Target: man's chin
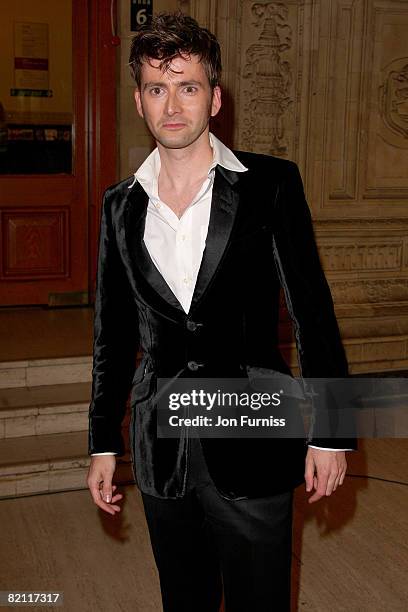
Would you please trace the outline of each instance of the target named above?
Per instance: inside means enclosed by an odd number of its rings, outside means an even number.
[[[180,149],[185,148],[193,144],[198,140],[205,130],[205,128],[197,133],[176,133],[168,135],[159,134],[155,136],[156,141],[161,145],[166,148],[171,149]]]
[[[171,149],[179,149],[184,148],[188,146],[194,142],[194,138],[188,135],[174,134],[166,136],[161,135],[155,139],[164,147]]]

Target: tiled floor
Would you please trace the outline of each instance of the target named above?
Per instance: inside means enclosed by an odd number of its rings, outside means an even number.
[[[33,307],[29,308],[0,308],[0,362],[7,361],[90,355],[92,351],[93,319],[93,309],[89,307],[61,308]]]

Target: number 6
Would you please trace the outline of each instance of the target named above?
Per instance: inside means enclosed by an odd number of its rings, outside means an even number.
[[[136,19],[138,25],[142,25],[146,23],[147,19],[146,10],[145,8],[143,9],[141,9],[137,12]]]

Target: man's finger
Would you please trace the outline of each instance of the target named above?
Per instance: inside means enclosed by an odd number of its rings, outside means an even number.
[[[338,487],[336,486],[342,485],[346,474],[347,468],[347,462],[344,456],[344,460],[341,463],[338,472],[338,477],[337,477],[334,490]]]
[[[337,477],[334,490],[340,485],[344,484],[343,483],[346,472],[347,467],[347,463],[345,463],[345,466],[340,468],[338,473],[338,477]]]
[[[107,503],[111,504],[110,505],[123,498],[123,495],[118,493],[119,494],[113,495],[113,496],[110,502],[105,502]],[[100,490],[101,499],[104,501],[102,496],[103,496],[102,490],[101,492]]]
[[[335,481],[334,484],[333,488],[333,492],[336,491],[337,487],[339,486],[341,474],[341,471],[339,471]]]
[[[316,491],[308,500],[308,503],[313,503],[319,500],[323,497],[324,497],[324,494],[320,494]]]
[[[315,466],[313,461],[310,457],[306,459],[305,470],[305,474],[304,474],[306,486],[306,491],[308,492],[312,490],[313,484]]]
[[[114,494],[116,489],[117,489],[117,485],[112,485],[112,496],[111,503],[115,503],[114,502],[119,500],[123,498],[123,495],[119,493],[118,492],[115,496]]]
[[[103,510],[113,515],[118,511],[120,511],[120,507],[112,505],[107,503],[102,500],[98,484],[97,482],[93,483],[89,483],[89,487],[94,503]]]
[[[312,503],[320,499],[325,496],[329,474],[328,472],[320,470],[321,471],[317,470],[317,481],[315,485],[316,492],[308,499],[309,503]]]
[[[313,480],[313,487],[315,491],[315,493],[308,499],[309,503],[313,503],[313,501],[316,501],[321,498],[316,493],[318,486],[318,480],[316,475],[314,475]],[[311,499],[312,501],[312,502],[310,501]]]
[[[325,496],[330,496],[334,489],[335,484],[339,474],[339,472],[336,468],[332,468],[332,470],[329,475],[328,481],[327,482]]]
[[[106,476],[103,482],[102,489],[102,498],[105,502],[110,503],[112,500],[112,477],[110,476]]]
[[[123,498],[123,495],[122,494],[118,494],[113,496],[111,504],[116,502],[117,501],[118,501]]]
[[[120,506],[117,505],[113,503],[108,503],[104,502],[99,496],[99,499],[95,500],[96,505],[103,510],[112,515],[115,515],[115,513],[120,511]],[[114,500],[117,501],[119,500]]]

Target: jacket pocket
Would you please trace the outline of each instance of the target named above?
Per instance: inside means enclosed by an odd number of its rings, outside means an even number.
[[[292,376],[273,369],[255,366],[245,365],[247,375],[253,387],[260,391],[269,391],[272,389],[276,390],[278,387],[288,397],[304,399],[304,392],[302,386],[297,379]]]

